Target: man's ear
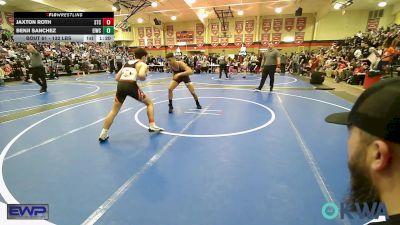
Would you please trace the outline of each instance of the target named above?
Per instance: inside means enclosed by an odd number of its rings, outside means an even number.
[[[392,153],[390,150],[389,145],[385,142],[381,140],[375,140],[370,144],[368,148],[369,154],[370,156],[368,157],[371,162],[370,164],[372,169],[376,171],[381,171],[388,168],[390,166],[392,159]]]

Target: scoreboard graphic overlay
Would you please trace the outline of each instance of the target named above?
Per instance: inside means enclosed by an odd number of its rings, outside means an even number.
[[[17,42],[114,42],[114,12],[14,12],[14,41]]]

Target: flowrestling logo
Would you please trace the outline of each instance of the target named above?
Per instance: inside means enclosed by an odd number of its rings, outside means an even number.
[[[376,219],[380,216],[384,216],[388,218],[386,209],[385,205],[381,202],[375,202],[369,205],[368,203],[357,203],[359,202],[354,203],[354,206],[348,204],[342,203],[340,204],[340,208],[333,202],[328,202],[323,205],[321,212],[323,217],[328,220],[333,220],[337,218],[340,213],[340,219],[344,219],[345,214],[348,219],[354,219],[354,215],[357,214],[360,219],[368,218],[369,219]],[[355,211],[351,209],[354,207]]]

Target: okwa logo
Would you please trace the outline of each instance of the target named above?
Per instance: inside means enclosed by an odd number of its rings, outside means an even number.
[[[348,204],[342,203],[340,205],[340,209],[334,202],[328,202],[323,205],[321,211],[324,218],[328,220],[333,220],[337,218],[340,213],[340,219],[344,219],[345,214],[348,219],[353,219],[356,213],[360,219],[368,218],[369,219],[375,219],[381,216],[385,216],[387,219],[387,212],[385,206],[382,202],[375,202],[371,204],[365,203],[354,203],[354,206]]]

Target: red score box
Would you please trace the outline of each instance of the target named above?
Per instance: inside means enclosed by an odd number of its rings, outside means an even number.
[[[114,26],[114,18],[103,18],[103,26]]]

